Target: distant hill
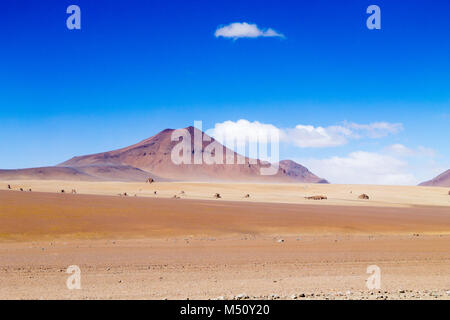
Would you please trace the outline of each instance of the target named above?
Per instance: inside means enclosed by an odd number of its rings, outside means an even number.
[[[436,177],[428,181],[418,184],[421,186],[433,186],[446,187],[450,187],[450,169],[449,169]]]
[[[323,183],[327,184],[330,183],[326,180],[318,177],[312,173],[305,167],[291,160],[281,160],[279,164],[280,169],[287,175],[292,178],[303,182],[318,183]]]
[[[290,160],[279,161],[279,171],[274,175],[260,175],[260,169],[268,166],[268,163],[241,156],[209,137],[211,141],[203,142],[200,152],[203,154],[208,145],[215,141],[217,148],[223,148],[223,164],[185,164],[175,165],[171,159],[172,148],[180,142],[170,140],[174,129],[166,129],[151,137],[136,144],[116,150],[89,155],[75,157],[54,167],[8,170],[0,170],[0,179],[48,179],[81,180],[140,181],[144,181],[150,177],[158,181],[203,181],[218,182],[222,181],[237,182],[294,182],[317,183],[329,183],[315,175],[306,168]],[[243,164],[226,164],[225,157],[227,153],[232,155],[234,159],[240,158]],[[205,134],[192,126],[186,128],[192,137],[197,134]],[[194,146],[194,138],[191,142],[192,155],[191,160],[195,157]]]
[[[0,170],[0,180],[60,180],[83,181],[144,181],[149,178],[162,181],[162,179],[142,170],[130,166],[118,165],[94,165],[90,166],[75,167],[57,166],[8,170]]]

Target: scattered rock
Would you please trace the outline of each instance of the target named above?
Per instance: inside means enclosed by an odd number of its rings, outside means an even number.
[[[284,239],[280,239],[276,241],[279,243],[283,243],[284,241]]]
[[[297,296],[298,295],[294,294],[293,295],[292,294],[290,298],[295,300],[296,298],[297,300]]]
[[[221,195],[219,193],[215,193],[214,198],[219,199],[221,198]]]
[[[242,293],[237,295],[236,294],[235,299],[238,300],[247,299],[248,297],[249,296],[244,293]]]
[[[358,196],[359,199],[363,199],[368,200],[369,198],[370,197],[366,194],[362,194]]]
[[[305,199],[310,200],[326,200],[327,198],[326,196],[320,195],[317,195],[313,196],[305,197]]]

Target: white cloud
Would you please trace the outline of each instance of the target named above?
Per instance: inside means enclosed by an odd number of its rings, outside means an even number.
[[[335,156],[318,159],[294,159],[319,176],[323,177],[333,183],[354,184],[410,185],[415,185],[435,175],[436,168],[442,168],[434,162],[435,150],[421,146],[411,148],[401,144],[393,144],[376,152],[356,151],[344,156]],[[235,149],[246,145],[250,142],[260,142],[262,138],[279,136],[281,143],[287,143],[302,148],[313,148],[334,147],[344,145],[354,139],[375,139],[394,134],[403,129],[402,125],[397,123],[377,122],[367,124],[345,123],[338,125],[325,127],[300,124],[292,128],[278,128],[271,124],[267,124],[256,121],[252,122],[244,119],[236,121],[227,121],[215,124],[214,128],[207,131],[208,134],[229,147]]]
[[[249,142],[253,143],[265,138],[276,135],[280,136],[281,130],[270,124],[264,124],[257,121],[252,122],[242,119],[235,122],[231,121],[226,121],[222,123],[216,123],[214,128],[206,131],[207,134],[213,137],[218,141],[226,145],[231,147],[234,140],[239,147]]]
[[[344,145],[348,143],[349,139],[359,139],[364,137],[375,138],[379,138],[397,132],[402,124],[381,123],[363,124],[355,124],[355,123],[325,127],[299,124],[293,128],[278,128],[274,125],[261,123],[257,121],[251,122],[244,119],[236,121],[227,121],[215,124],[215,127],[208,133],[223,144],[223,140],[234,140],[241,144],[247,141],[254,142],[261,137],[269,137],[276,133],[278,134],[281,142],[289,143],[302,148],[313,148],[334,147]]]
[[[349,154],[345,157],[332,157],[324,159],[304,159],[299,161],[313,172],[318,175],[325,178],[332,183],[351,184],[370,184],[393,185],[409,185],[418,183],[417,178],[412,174],[408,172],[408,163],[389,155],[382,154],[371,152],[357,151]]]
[[[232,23],[228,25],[220,27],[215,31],[215,37],[221,37],[237,39],[240,38],[246,38],[269,37],[279,37],[284,38],[284,35],[270,28],[265,29],[261,29],[255,24],[251,24],[244,22],[240,23],[238,22],[236,23]]]

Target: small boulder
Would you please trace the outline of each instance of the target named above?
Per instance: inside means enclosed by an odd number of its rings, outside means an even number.
[[[248,297],[248,295],[244,293],[242,293],[235,296],[236,301],[237,300],[247,299]]]
[[[322,195],[317,195],[313,196],[305,197],[305,199],[310,200],[326,200],[327,198],[326,196]]]

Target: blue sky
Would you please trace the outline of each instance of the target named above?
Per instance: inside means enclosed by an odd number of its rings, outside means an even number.
[[[53,165],[73,156],[109,150],[132,144],[167,128],[192,126],[194,120],[202,120],[204,129],[229,121],[247,120],[251,123],[268,124],[287,131],[299,125],[323,128],[328,135],[332,125],[349,129],[351,124],[368,125],[376,123],[401,124],[401,129],[375,138],[366,130],[354,132],[340,144],[331,146],[298,146],[294,140],[281,145],[281,158],[293,158],[305,164],[316,173],[334,182],[414,184],[450,167],[449,129],[450,115],[450,3],[444,0],[426,1],[124,1],[25,1],[5,1],[0,11],[0,133],[0,169]],[[227,38],[214,36],[217,30],[230,23],[257,24],[259,30],[272,29],[285,37]],[[67,30],[66,25],[66,9],[72,3],[81,7],[81,30]],[[381,9],[381,30],[368,30],[366,7],[376,3]],[[361,178],[361,171],[369,173]]]

